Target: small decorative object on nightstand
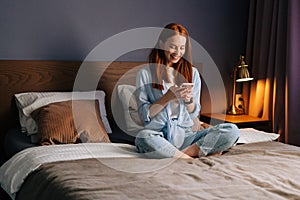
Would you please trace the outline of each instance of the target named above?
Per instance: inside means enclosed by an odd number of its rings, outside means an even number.
[[[236,92],[236,82],[241,82],[253,80],[250,76],[248,69],[247,70],[248,65],[246,65],[244,58],[244,56],[240,56],[240,60],[238,65],[233,68],[233,84],[232,99],[232,103],[229,108],[227,112],[227,114],[232,115],[238,115],[245,114],[243,109],[236,107],[236,96],[235,98]]]

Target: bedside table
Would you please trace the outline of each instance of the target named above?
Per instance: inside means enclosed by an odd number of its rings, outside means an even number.
[[[200,120],[204,122],[209,124],[214,125],[221,123],[226,123],[224,122],[232,123],[236,124],[239,128],[254,128],[260,130],[267,131],[271,131],[272,127],[271,125],[271,121],[247,115],[230,115],[219,113],[205,113],[200,115]]]

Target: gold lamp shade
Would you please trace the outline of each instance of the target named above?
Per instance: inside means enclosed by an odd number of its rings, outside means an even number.
[[[244,110],[244,109],[236,107],[236,101],[235,97],[236,93],[236,82],[241,82],[253,80],[253,79],[250,75],[250,74],[248,70],[248,66],[245,62],[244,60],[244,56],[240,56],[240,60],[239,65],[235,66],[233,69],[233,84],[232,99],[232,103],[227,111],[227,114],[234,115],[240,115],[245,113]]]
[[[243,65],[245,66],[238,68],[237,72],[238,76],[237,77],[236,82],[241,82],[253,80],[252,76],[251,78],[247,67],[248,66]]]

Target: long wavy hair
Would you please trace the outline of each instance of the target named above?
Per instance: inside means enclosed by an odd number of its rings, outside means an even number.
[[[159,38],[156,44],[155,48],[152,49],[149,56],[149,60],[152,77],[152,87],[162,90],[164,89],[162,83],[163,79],[166,78],[168,79],[168,75],[166,72],[167,59],[165,55],[164,50],[159,47],[159,41],[165,42],[169,38],[175,35],[180,35],[186,37],[186,42],[185,53],[178,62],[173,64],[172,66],[175,70],[175,84],[179,85],[184,82],[192,82],[192,67],[191,46],[188,32],[182,25],[175,23],[170,24],[166,25],[160,34]]]

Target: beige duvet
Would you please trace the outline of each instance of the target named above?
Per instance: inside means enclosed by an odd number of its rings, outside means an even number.
[[[300,199],[300,148],[276,142],[264,142],[236,146],[221,156],[214,156],[191,160],[180,159],[174,160],[170,159],[118,158],[84,159],[85,160],[66,161],[44,164],[27,178],[17,195],[16,199],[24,200],[29,199],[81,200],[108,199],[269,199]],[[119,171],[114,165],[123,166]]]

